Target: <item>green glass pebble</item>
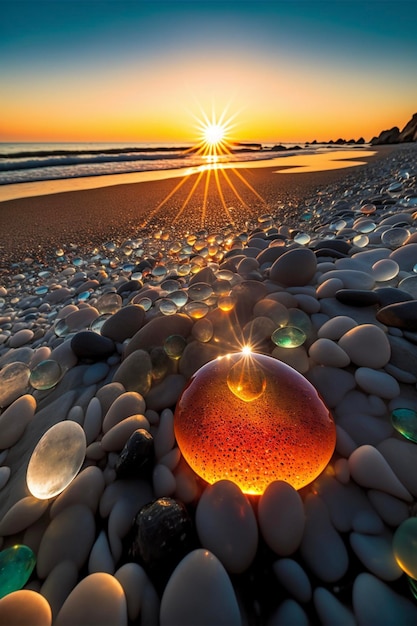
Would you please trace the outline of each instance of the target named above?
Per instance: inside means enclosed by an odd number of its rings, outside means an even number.
[[[34,553],[28,546],[22,545],[15,545],[0,552],[0,599],[15,591],[21,590],[29,579],[36,564],[36,559]]]
[[[391,421],[394,428],[401,434],[406,438],[412,441],[417,443],[417,413],[415,410],[406,408],[398,408],[393,410],[391,414]]]
[[[183,336],[179,335],[171,335],[165,340],[164,345],[164,350],[168,356],[174,359],[179,359],[182,355],[187,344],[187,342]]]
[[[30,384],[34,389],[43,390],[51,389],[53,387],[58,383],[62,376],[62,369],[58,362],[52,359],[48,359],[40,362],[31,372],[29,380]]]
[[[271,337],[276,346],[284,348],[293,348],[301,346],[306,340],[306,335],[303,331],[298,328],[294,327],[287,326],[285,327],[276,329]]]
[[[395,559],[402,570],[410,577],[415,580],[417,580],[417,517],[410,517],[400,524],[394,534],[393,541],[393,551]]]

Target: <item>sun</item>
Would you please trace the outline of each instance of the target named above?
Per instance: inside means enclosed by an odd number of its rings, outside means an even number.
[[[210,146],[217,146],[222,143],[225,138],[226,133],[226,129],[224,125],[217,123],[208,123],[203,130],[204,138],[205,142]]]

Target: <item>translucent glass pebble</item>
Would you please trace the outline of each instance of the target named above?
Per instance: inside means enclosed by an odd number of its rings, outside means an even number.
[[[29,380],[30,384],[34,389],[43,390],[51,389],[53,387],[58,383],[62,376],[62,370],[60,364],[56,361],[52,359],[42,361],[31,371]]]
[[[0,407],[5,407],[12,403],[16,399],[25,393],[28,387],[30,372],[29,366],[21,362],[15,362],[5,365],[0,371]]]
[[[388,230],[384,232],[381,236],[381,242],[386,246],[393,248],[401,247],[410,235],[409,231],[405,228],[400,227],[396,227]]]
[[[42,295],[46,294],[49,290],[49,288],[48,287],[44,285],[45,286],[41,286],[35,289],[35,294],[38,295]]]
[[[36,564],[36,559],[34,553],[28,546],[17,544],[0,552],[0,599],[15,591],[22,589],[29,579]]]
[[[218,308],[223,311],[226,312],[233,310],[236,305],[237,299],[236,301],[236,297],[232,294],[228,295],[223,295],[218,298]]]
[[[417,413],[415,410],[407,408],[397,408],[392,411],[391,416],[391,421],[394,428],[406,438],[417,443]]]
[[[311,237],[306,233],[300,232],[302,233],[298,233],[294,238],[294,242],[295,242],[302,245],[308,245],[306,244],[310,243]]]
[[[395,532],[393,539],[393,550],[396,561],[403,571],[410,577],[415,580],[417,579],[417,517],[410,517],[410,518],[401,523]]]
[[[335,449],[336,433],[333,419],[312,385],[300,373],[278,360],[265,355],[236,353],[215,359],[202,367],[194,374],[177,403],[174,418],[175,435],[182,454],[195,473],[211,484],[223,479],[234,481],[244,493],[261,495],[272,481],[283,480],[298,490],[313,481],[324,469],[330,460]]]
[[[179,359],[182,355],[187,344],[186,340],[183,336],[179,335],[171,335],[165,340],[164,345],[164,350],[166,354],[170,357],[174,359]]]
[[[203,302],[195,301],[191,301],[186,304],[183,311],[193,319],[199,319],[205,316],[209,312],[209,307]]]
[[[352,239],[352,243],[356,246],[360,248],[366,247],[369,243],[369,238],[365,235],[357,235]]]
[[[76,422],[68,420],[54,425],[45,433],[36,446],[29,461],[26,477],[28,489],[33,496],[39,499],[49,499],[61,493],[72,481],[79,471],[85,458],[86,440],[82,427]]]
[[[286,326],[275,330],[271,337],[273,343],[279,347],[288,348],[293,348],[301,346],[305,342],[306,338],[306,334],[300,329],[295,327],[290,326]]]
[[[178,308],[180,308],[185,305],[188,300],[188,296],[185,290],[177,290],[177,291],[171,292],[170,295],[170,299],[176,304]]]
[[[191,300],[198,301],[203,301],[208,299],[213,293],[213,289],[209,284],[200,282],[202,283],[195,283],[191,285],[188,289],[188,296]]]
[[[177,312],[178,308],[174,301],[172,299],[164,298],[158,301],[158,307],[160,311],[162,314],[167,316],[175,314]]]
[[[90,325],[90,330],[91,330],[97,333],[100,333],[102,327],[106,321],[106,320],[110,318],[112,314],[104,314],[100,315],[95,319],[93,321]]]
[[[79,302],[83,302],[89,299],[91,295],[91,292],[89,291],[85,291],[78,294],[77,299]]]
[[[63,337],[67,335],[70,331],[70,330],[64,318],[60,318],[62,319],[57,320],[54,326],[54,333],[55,333],[57,337]]]
[[[137,304],[142,307],[145,311],[148,311],[152,306],[153,302],[150,298],[146,297],[145,297],[143,298],[142,298],[137,301],[135,299],[135,304]]]
[[[122,298],[119,294],[115,293],[108,293],[99,297],[95,305],[98,310],[101,314],[112,314],[118,311],[121,307],[123,302]]]
[[[372,269],[372,275],[375,280],[381,282],[390,280],[398,275],[399,270],[399,266],[397,262],[391,259],[382,259],[373,264]]]

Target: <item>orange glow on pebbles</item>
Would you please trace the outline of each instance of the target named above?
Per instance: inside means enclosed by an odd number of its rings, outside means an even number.
[[[268,356],[251,353],[236,353],[207,363],[194,374],[178,401],[174,419],[175,435],[182,454],[195,473],[211,484],[223,479],[232,480],[246,494],[261,495],[272,481],[283,480],[298,490],[311,483],[325,469],[333,454],[336,441],[335,424],[329,412],[313,386],[298,372],[278,360]]]

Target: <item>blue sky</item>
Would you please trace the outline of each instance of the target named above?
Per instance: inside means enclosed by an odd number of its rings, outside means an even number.
[[[209,1],[77,0],[0,0],[0,80],[3,96],[0,105],[0,140],[111,140],[192,138],[194,116],[215,107],[218,116],[227,106],[229,115],[236,115],[236,133],[240,138],[266,140],[310,140],[321,134],[328,138],[342,135],[373,135],[384,127],[405,124],[417,108],[416,62],[417,58],[417,2],[405,0],[389,1],[331,0]]]

